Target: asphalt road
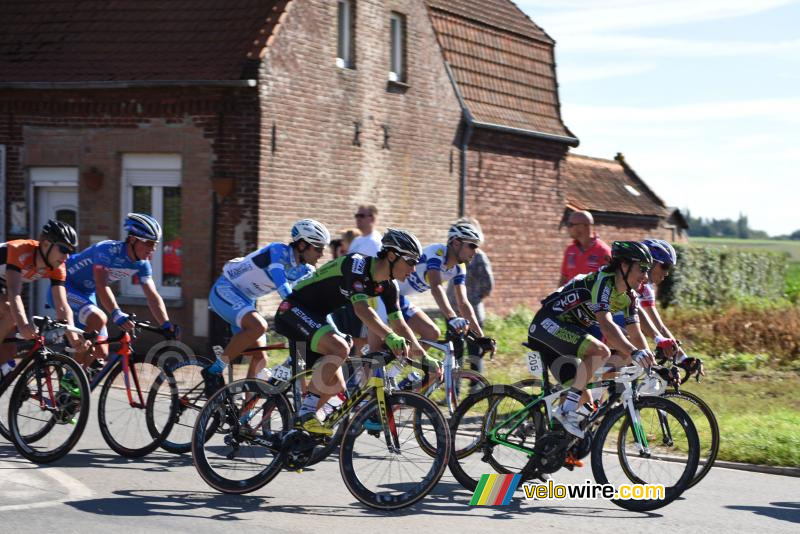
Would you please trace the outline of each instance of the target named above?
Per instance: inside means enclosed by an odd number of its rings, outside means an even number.
[[[51,531],[82,534],[119,532],[221,533],[250,529],[254,532],[350,532],[407,529],[431,532],[502,532],[536,529],[540,531],[621,528],[628,531],[662,529],[672,532],[743,531],[798,532],[800,528],[800,478],[787,477],[715,468],[701,484],[670,505],[651,514],[630,512],[604,501],[527,501],[519,490],[510,505],[503,507],[469,507],[470,495],[447,473],[432,494],[411,508],[393,513],[382,513],[364,507],[351,496],[341,480],[335,457],[301,473],[283,472],[273,482],[253,494],[241,496],[218,494],[199,478],[188,455],[175,456],[159,452],[137,461],[120,458],[103,443],[93,413],[85,435],[74,451],[55,465],[36,466],[18,457],[12,445],[0,439],[0,533]],[[589,467],[574,471],[556,473],[554,481],[580,483],[592,475]]]

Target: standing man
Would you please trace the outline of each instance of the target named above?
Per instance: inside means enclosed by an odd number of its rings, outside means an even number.
[[[347,253],[358,253],[367,256],[376,256],[381,247],[381,241],[382,235],[376,229],[378,214],[378,208],[374,205],[360,205],[354,215],[357,228],[361,232],[361,236],[354,239],[350,245]]]
[[[569,235],[573,239],[573,243],[569,245],[565,251],[561,269],[561,277],[559,286],[563,286],[567,282],[579,274],[587,274],[598,271],[603,266],[607,264],[611,256],[611,248],[595,234],[593,227],[594,223],[592,215],[587,211],[576,211],[570,215],[567,223]]]

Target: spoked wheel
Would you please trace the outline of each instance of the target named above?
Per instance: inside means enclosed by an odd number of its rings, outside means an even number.
[[[156,436],[162,434],[167,427],[171,427],[161,442],[161,448],[170,453],[181,454],[190,452],[193,430],[198,416],[206,402],[204,391],[204,381],[200,372],[212,362],[204,358],[193,358],[166,366],[157,378],[148,393],[146,418],[149,431]],[[220,422],[215,414],[210,422]],[[207,432],[208,438],[212,436],[214,432]]]
[[[291,409],[284,395],[272,392],[262,380],[246,379],[233,382],[215,394],[205,405],[197,418],[192,439],[192,452],[195,467],[202,478],[212,487],[224,493],[244,494],[257,490],[272,480],[280,471],[284,464],[284,456],[281,450],[282,439],[290,427],[292,416]]]
[[[472,394],[477,392],[489,385],[489,381],[482,375],[476,371],[463,369],[453,370],[453,387],[449,393],[446,390],[444,383],[435,384],[426,391],[425,395],[435,402],[442,409],[444,413],[449,414],[451,419],[460,404]],[[430,454],[435,454],[435,448],[432,443],[428,443],[423,432],[418,432],[418,438],[421,447]],[[463,452],[456,450],[457,455]]]
[[[542,415],[534,408],[516,416],[531,400],[530,396],[513,386],[495,385],[467,398],[460,406],[451,420],[451,431],[453,438],[453,452],[450,459],[450,469],[455,478],[468,490],[474,491],[483,475],[490,470],[501,474],[520,473],[529,462],[530,452],[523,449],[534,449],[537,433],[543,424]],[[492,432],[504,442],[499,443],[489,438]]]
[[[170,429],[165,427],[159,432],[153,433],[147,424],[146,403],[149,393],[161,371],[159,367],[142,357],[132,357],[127,369],[122,358],[109,373],[103,384],[98,402],[98,418],[101,434],[110,448],[122,456],[132,458],[142,457],[156,449]]]
[[[592,470],[597,484],[611,484],[616,488],[633,483],[663,485],[665,492],[652,498],[611,500],[614,504],[630,510],[647,511],[662,507],[673,501],[687,488],[697,469],[700,448],[696,430],[687,412],[671,401],[658,397],[640,397],[635,404],[640,424],[632,422],[630,414],[623,405],[613,409],[603,420],[595,434],[592,453]]]
[[[677,404],[687,412],[696,428],[700,444],[700,456],[698,469],[688,486],[690,489],[707,475],[714,463],[719,452],[720,440],[720,430],[715,415],[709,406],[699,397],[688,391],[668,391],[661,396]]]
[[[451,443],[446,420],[440,411],[430,399],[411,392],[396,392],[387,396],[386,403],[389,430],[388,435],[383,428],[375,431],[375,424],[380,421],[378,401],[373,399],[353,416],[345,432],[339,456],[341,474],[348,489],[359,501],[371,507],[386,510],[398,509],[411,505],[426,496],[440,479],[446,467]],[[435,452],[432,456],[421,447],[417,432],[422,432],[428,444],[435,444]]]
[[[56,354],[47,354],[42,360],[36,361],[21,373],[12,391],[9,401],[9,429],[14,445],[22,456],[35,463],[49,463],[61,458],[73,448],[85,429],[89,411],[90,388],[85,373],[79,364],[67,356]]]

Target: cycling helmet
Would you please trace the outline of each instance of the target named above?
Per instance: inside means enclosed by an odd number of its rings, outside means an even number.
[[[70,253],[74,253],[77,248],[78,242],[78,237],[76,232],[69,224],[51,219],[43,226],[39,240],[47,240],[54,244],[66,246],[70,249]]]
[[[674,249],[666,240],[648,238],[641,242],[647,247],[651,254],[654,261],[662,264],[675,265],[677,262],[677,257]]]
[[[475,225],[468,222],[457,222],[451,226],[448,232],[448,242],[454,239],[460,239],[464,241],[479,244],[483,241],[483,236],[479,228]]]
[[[321,223],[315,220],[309,219],[301,219],[294,224],[291,230],[291,236],[293,243],[302,240],[315,247],[326,247],[330,242],[330,234],[326,227]]]
[[[138,213],[129,213],[125,219],[123,227],[129,233],[127,235],[158,242],[162,237],[162,230],[160,225],[156,219],[149,215]]]
[[[634,241],[614,241],[611,248],[612,254],[611,253],[612,260],[634,262],[651,266],[653,262],[653,258],[647,247],[641,243]]]
[[[422,246],[416,237],[409,232],[399,229],[388,228],[382,239],[382,251],[393,250],[401,256],[407,259],[412,259],[418,262],[422,252]]]

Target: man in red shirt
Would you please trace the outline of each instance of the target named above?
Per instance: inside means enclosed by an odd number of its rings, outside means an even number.
[[[587,211],[576,211],[570,214],[567,225],[569,234],[573,239],[573,243],[569,245],[565,251],[561,269],[560,287],[578,274],[586,274],[597,271],[608,262],[611,252],[610,246],[597,237],[593,228],[593,216]]]

